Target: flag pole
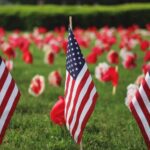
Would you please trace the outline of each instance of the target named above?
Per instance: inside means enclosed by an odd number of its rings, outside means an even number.
[[[81,139],[80,146],[80,150],[83,150],[82,140]]]
[[[69,16],[69,25],[72,31],[73,28],[72,23],[72,16]],[[83,150],[82,140],[81,139],[80,146],[80,150]]]
[[[72,16],[69,16],[69,25],[72,31]]]
[[[113,86],[112,95],[115,95],[116,93],[116,86]]]
[[[115,95],[116,94],[116,90],[117,86],[113,86],[112,95]],[[118,66],[115,67],[116,72],[118,72]]]

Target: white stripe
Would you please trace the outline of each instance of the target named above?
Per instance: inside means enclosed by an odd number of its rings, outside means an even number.
[[[65,98],[65,120],[66,118],[66,110],[67,106],[70,93],[71,87],[73,80],[73,79],[70,75],[70,79],[68,85],[68,90],[67,94]],[[66,79],[67,79],[67,78],[66,77]]]
[[[146,133],[150,141],[150,128],[148,123],[140,107],[140,105],[139,105],[137,100],[135,96],[132,101],[132,103],[136,111],[136,112],[138,115],[142,123]]]
[[[2,62],[0,66],[0,78],[1,78],[6,66],[5,65],[3,61]]]
[[[4,97],[7,91],[12,80],[12,78],[10,74],[11,73],[9,73],[6,79],[1,91],[0,92],[0,105],[1,105]]]
[[[73,106],[75,95],[77,94],[76,91],[77,93],[77,88],[78,88],[80,83],[84,76],[87,70],[87,65],[85,64],[80,72],[77,77],[75,81],[74,87],[71,99],[71,102],[68,110],[67,119],[66,121],[68,130],[69,130],[69,123],[68,125],[69,121],[68,123],[70,117]]]
[[[1,133],[5,122],[12,107],[16,97],[18,93],[18,89],[16,85],[15,86],[12,92],[8,102],[2,115],[0,119],[0,133]]]
[[[77,101],[75,108],[75,113],[74,111],[73,119],[70,125],[70,132],[71,134],[74,127],[76,121],[78,110],[80,106],[84,96],[85,96],[86,93],[89,87],[89,84],[90,86],[92,79],[90,74],[84,86],[80,92],[80,94]]]
[[[145,92],[145,89],[144,91],[142,84],[139,89],[139,92],[141,96],[146,107],[149,113],[150,113],[150,103],[148,98]]]
[[[149,88],[150,88],[150,79],[149,72],[147,72],[145,79]]]
[[[75,133],[74,138],[76,142],[78,141],[78,137],[81,131],[81,127],[84,119],[90,108],[92,104],[93,100],[93,98],[96,92],[96,88],[94,86],[90,94],[90,96],[86,104],[85,105],[83,110],[80,116],[79,123],[77,129]]]

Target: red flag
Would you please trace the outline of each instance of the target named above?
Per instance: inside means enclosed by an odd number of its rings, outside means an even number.
[[[98,95],[90,74],[84,59],[81,53],[81,51],[78,45],[77,41],[76,41],[71,29],[69,29],[68,46],[67,50],[66,67],[66,73],[65,94],[65,115],[66,125],[71,135],[77,143],[80,143],[82,138],[83,131],[89,118],[93,111],[95,106],[96,100]]]
[[[139,89],[136,93],[134,97],[131,101],[129,105],[131,111],[140,129],[143,136],[148,147],[149,150],[150,148],[150,76],[149,72],[148,72]]]
[[[15,82],[12,78],[12,77],[7,68],[2,59],[0,57],[0,143],[2,143],[3,138],[8,125],[15,109],[17,104],[20,97],[20,92]]]

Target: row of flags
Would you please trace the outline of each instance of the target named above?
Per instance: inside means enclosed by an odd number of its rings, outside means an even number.
[[[63,105],[64,121],[68,130],[76,143],[80,144],[82,140],[83,131],[94,109],[98,96],[98,94],[91,76],[84,58],[82,54],[79,46],[75,38],[71,28],[69,28],[68,44],[67,48],[66,61],[66,72],[65,93],[64,98],[65,102]],[[17,104],[20,97],[20,91],[17,86],[15,82],[12,78],[2,59],[0,57],[0,143],[2,143],[3,137]],[[150,74],[147,73],[146,77],[135,96],[129,104],[130,109],[138,124],[147,145],[150,150]]]

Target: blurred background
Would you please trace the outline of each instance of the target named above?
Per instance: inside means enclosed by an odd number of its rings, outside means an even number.
[[[90,26],[94,26],[99,28],[104,26],[117,27],[119,26],[128,27],[135,24],[143,28],[149,23],[150,17],[150,5],[149,0],[98,0],[41,0],[4,0],[0,0],[0,26],[8,30],[20,29],[23,30],[31,30],[35,27],[40,26],[46,27],[48,29],[52,30],[56,27],[62,27],[60,26],[68,27],[68,18],[70,15],[73,16],[73,23],[74,27],[88,28]]]
[[[96,4],[109,5],[113,5],[126,3],[141,2],[149,2],[149,0],[0,0],[0,3],[3,4],[32,4],[36,5],[37,3],[37,5],[46,4],[68,4],[66,5],[71,4],[91,4],[95,5]]]

